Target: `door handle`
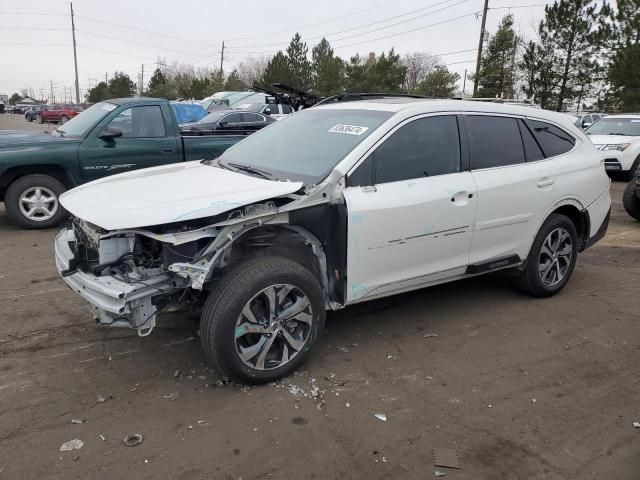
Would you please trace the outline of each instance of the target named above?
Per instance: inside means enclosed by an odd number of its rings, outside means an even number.
[[[458,206],[463,206],[469,203],[468,200],[473,198],[474,194],[466,191],[459,191],[461,192],[457,192],[450,198],[451,202]]]
[[[541,188],[549,187],[555,184],[555,180],[551,178],[542,178],[537,184],[538,187]]]
[[[169,148],[162,149],[162,152],[165,153],[174,153],[175,151],[175,150],[170,148]]]

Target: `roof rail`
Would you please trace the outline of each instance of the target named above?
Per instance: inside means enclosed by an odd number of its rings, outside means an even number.
[[[331,103],[354,101],[360,101],[374,99],[397,98],[427,99],[427,97],[416,95],[397,93],[345,93],[327,97],[316,103],[316,106]]]

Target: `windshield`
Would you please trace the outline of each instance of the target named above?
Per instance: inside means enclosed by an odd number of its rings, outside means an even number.
[[[248,104],[243,104],[234,108],[238,109],[236,110],[241,110],[253,112],[261,112],[263,108],[264,108],[266,104],[262,103],[246,103]]]
[[[64,125],[57,129],[57,131],[66,137],[81,137],[98,122],[110,112],[116,108],[116,105],[105,102],[100,102],[83,111],[65,123]]]
[[[636,118],[617,118],[607,117],[601,119],[595,123],[586,130],[586,135],[611,135],[640,136],[640,117]]]
[[[207,115],[201,119],[197,122],[195,123],[206,123],[204,124],[214,123],[218,121],[221,117],[228,113],[228,111],[220,111],[218,112],[214,112]]]
[[[234,164],[253,167],[268,173],[272,179],[302,181],[306,184],[318,183],[350,152],[393,114],[389,112],[349,109],[308,109],[289,116],[255,133],[227,150],[220,158],[220,164],[233,167]]]

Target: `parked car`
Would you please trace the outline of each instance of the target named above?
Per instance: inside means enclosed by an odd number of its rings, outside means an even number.
[[[539,298],[552,295],[564,288],[574,269],[578,253],[597,242],[607,230],[610,211],[609,181],[598,153],[582,131],[560,114],[531,108],[458,101],[430,101],[397,98],[386,100],[333,104],[299,111],[246,138],[214,161],[157,167],[97,181],[63,194],[60,202],[72,215],[72,226],[61,231],[55,239],[55,263],[65,282],[88,303],[98,324],[130,327],[147,336],[154,328],[159,310],[168,305],[203,306],[199,332],[206,356],[226,377],[250,383],[270,382],[292,372],[310,353],[323,330],[325,311],[445,282],[510,268],[520,288]]]
[[[37,106],[32,106],[27,109],[25,113],[25,118],[28,122],[32,122],[36,119],[36,115],[40,112],[41,106],[39,105]]]
[[[23,114],[26,110],[29,107],[25,105],[11,105],[9,108],[9,113],[16,114]]]
[[[609,172],[621,172],[628,179],[633,179],[640,166],[640,114],[621,114],[606,116],[590,127],[585,132],[604,158],[605,169]]]
[[[634,179],[631,180],[627,186],[623,194],[623,205],[628,214],[633,218],[640,221],[640,170],[638,170]]]
[[[599,120],[608,115],[601,113],[587,113],[580,115],[580,127],[584,129],[589,127]]]
[[[60,123],[64,124],[71,119],[83,111],[82,107],[71,105],[54,104],[50,105],[42,105],[39,112],[35,116],[36,123],[42,124],[43,122],[52,123]]]
[[[236,107],[237,110],[241,110],[249,112],[253,112],[263,114],[269,116],[274,119],[278,120],[289,114],[293,113],[292,106],[287,104],[265,103],[246,103],[248,104],[243,104]]]
[[[276,121],[269,116],[250,112],[243,112],[235,110],[227,110],[223,111],[214,111],[198,121],[193,123],[188,123],[180,126],[180,130],[183,135],[220,135],[235,134],[248,135]]]
[[[7,212],[14,222],[26,228],[46,228],[56,225],[66,217],[66,211],[59,205],[58,196],[68,189],[89,181],[124,171],[190,160],[214,158],[247,135],[231,132],[224,136],[193,137],[183,138],[180,134],[173,112],[168,101],[160,99],[129,98],[100,102],[69,121],[50,134],[39,132],[0,131],[0,201],[4,201]]]

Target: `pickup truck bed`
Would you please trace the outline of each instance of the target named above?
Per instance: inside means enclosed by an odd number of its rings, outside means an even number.
[[[231,146],[246,137],[246,133],[230,133],[202,136],[181,136],[174,112],[167,100],[147,98],[127,98],[100,102],[75,117],[50,134],[18,131],[0,131],[0,201],[4,201],[7,212],[14,222],[26,228],[48,228],[60,223],[67,215],[58,202],[59,195],[70,188],[107,176],[132,170],[185,161],[216,158]]]

